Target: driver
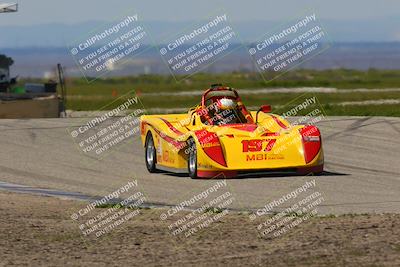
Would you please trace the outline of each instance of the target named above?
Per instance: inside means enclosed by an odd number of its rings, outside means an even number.
[[[236,101],[228,98],[222,98],[218,100],[217,104],[214,109],[210,110],[211,119],[212,119],[215,124],[220,125],[229,124],[242,123],[246,121],[243,115],[240,111],[238,107],[238,105]]]

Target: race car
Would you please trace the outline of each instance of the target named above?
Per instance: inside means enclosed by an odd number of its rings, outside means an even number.
[[[244,173],[275,172],[294,172],[300,174],[319,174],[323,171],[324,159],[322,145],[321,134],[318,128],[312,125],[292,125],[284,118],[276,114],[271,114],[271,106],[263,105],[256,111],[248,111],[244,105],[236,90],[216,83],[203,93],[200,104],[190,109],[187,114],[144,115],[140,118],[141,139],[145,150],[145,161],[148,171],[152,173],[158,170],[186,173],[192,178],[232,178]]]

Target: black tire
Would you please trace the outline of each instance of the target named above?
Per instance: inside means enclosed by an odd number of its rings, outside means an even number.
[[[145,158],[146,166],[149,172],[152,173],[156,172],[156,160],[157,162],[156,154],[156,150],[154,145],[154,141],[151,132],[148,132],[146,137],[145,148]]]
[[[195,141],[193,139],[189,139],[188,142],[188,147],[189,151],[188,156],[188,171],[190,178],[194,179],[198,178],[197,173],[197,150]]]

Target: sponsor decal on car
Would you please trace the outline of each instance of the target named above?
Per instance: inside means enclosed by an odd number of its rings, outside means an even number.
[[[255,161],[272,160],[280,160],[284,159],[284,156],[280,154],[272,154],[260,153],[256,153],[258,154],[254,154],[246,155],[246,161]]]

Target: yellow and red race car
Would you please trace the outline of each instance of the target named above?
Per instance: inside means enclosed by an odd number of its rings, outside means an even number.
[[[154,172],[158,169],[176,172],[188,172],[191,178],[234,177],[242,173],[277,171],[293,171],[301,174],[322,173],[324,161],[320,131],[316,126],[308,125],[292,125],[280,115],[272,114],[270,105],[264,105],[257,111],[248,111],[242,102],[237,92],[233,89],[218,84],[205,91],[198,106],[190,109],[187,114],[147,115],[141,116],[141,137],[145,150],[145,162],[149,172]]]

